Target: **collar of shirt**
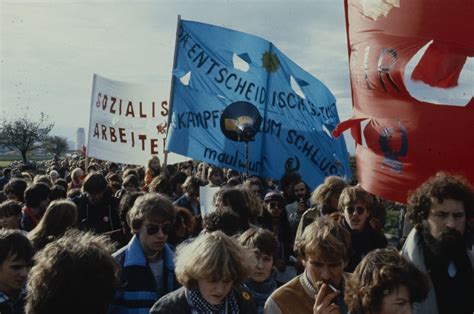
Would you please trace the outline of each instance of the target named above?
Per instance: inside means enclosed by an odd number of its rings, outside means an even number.
[[[16,299],[13,299],[9,297],[4,293],[0,291],[0,303],[4,303],[9,301],[14,303],[19,300],[24,296],[26,295],[26,287],[23,287],[18,296]]]

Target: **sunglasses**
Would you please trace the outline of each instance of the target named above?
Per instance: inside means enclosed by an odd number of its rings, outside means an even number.
[[[280,203],[276,202],[270,202],[269,205],[269,207],[273,209],[276,208],[282,208],[282,205]]]
[[[363,207],[359,206],[354,207],[351,206],[347,207],[346,206],[346,211],[350,214],[348,215],[353,215],[354,213],[355,212],[360,215],[361,215],[367,210]]]
[[[147,226],[145,227],[148,235],[153,235],[159,232],[160,228],[164,235],[168,235],[172,230],[173,229],[173,225],[170,223],[166,223],[164,224],[155,225]]]

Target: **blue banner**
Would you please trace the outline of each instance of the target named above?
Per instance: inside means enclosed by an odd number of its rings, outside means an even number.
[[[245,140],[248,140],[249,149],[250,173],[260,176],[278,179],[287,171],[298,171],[310,187],[318,186],[328,174],[350,178],[349,156],[343,137],[335,140],[330,134],[339,121],[335,98],[325,85],[301,68],[276,48],[271,42],[255,36],[203,23],[181,20],[178,32],[176,64],[173,74],[175,78],[172,99],[172,117],[168,135],[167,150],[219,166],[245,172]]]

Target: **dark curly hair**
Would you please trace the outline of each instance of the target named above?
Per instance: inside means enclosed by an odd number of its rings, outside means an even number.
[[[473,216],[474,208],[474,194],[472,186],[461,176],[452,175],[444,172],[440,172],[430,178],[411,194],[408,201],[408,217],[416,228],[421,228],[423,221],[427,219],[429,212],[431,208],[433,199],[440,203],[441,203],[446,199],[451,199],[463,202],[467,221]]]
[[[354,314],[373,313],[378,313],[381,309],[383,297],[390,294],[401,286],[405,286],[409,292],[411,304],[422,301],[427,296],[430,286],[427,276],[423,273],[412,263],[403,257],[394,249],[376,249],[365,256],[352,275],[346,283],[344,298],[350,312]]]
[[[209,232],[213,232],[219,230],[223,232],[229,236],[234,236],[239,232],[240,220],[240,216],[229,208],[224,207],[220,207],[215,211],[209,214],[203,218],[203,229]]]

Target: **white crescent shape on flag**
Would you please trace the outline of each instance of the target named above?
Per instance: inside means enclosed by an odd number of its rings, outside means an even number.
[[[362,14],[366,17],[371,19],[375,21],[380,17],[386,17],[390,11],[394,8],[400,8],[400,0],[361,0]]]
[[[240,70],[244,72],[248,72],[250,67],[250,65],[236,54],[237,53],[233,53],[233,57],[232,59],[235,70],[236,69]]]
[[[404,83],[410,95],[414,98],[420,101],[436,105],[462,106],[466,106],[474,95],[473,93],[474,75],[474,58],[470,58],[468,57],[461,72],[458,82],[458,86],[447,88],[433,87],[421,81],[415,81],[411,78],[413,71],[428,47],[433,41],[430,41],[417,52],[409,61],[406,66],[404,73]]]

